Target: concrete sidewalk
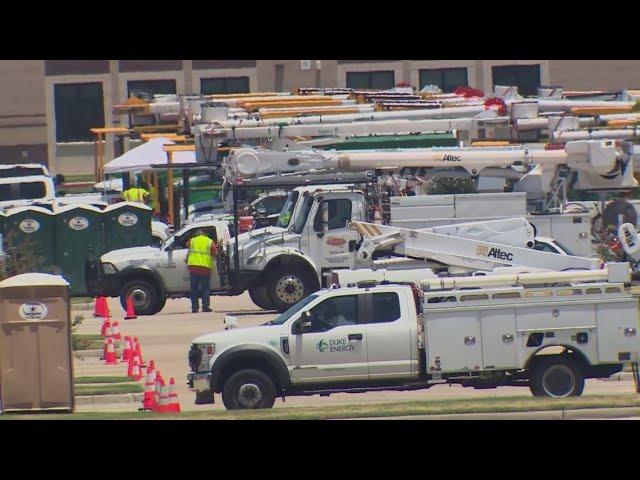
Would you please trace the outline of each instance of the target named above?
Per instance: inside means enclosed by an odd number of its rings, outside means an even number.
[[[394,417],[371,417],[352,419],[355,420],[573,420],[596,419],[622,419],[640,416],[640,407],[622,407],[620,408],[600,408],[588,409],[514,412],[477,413],[461,414],[427,415],[398,416]],[[351,420],[349,419],[335,419],[338,420]]]

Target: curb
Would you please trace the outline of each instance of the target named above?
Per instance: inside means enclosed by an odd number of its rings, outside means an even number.
[[[630,372],[622,372],[613,375],[607,378],[605,378],[599,379],[602,381],[632,381],[633,379],[633,374]]]
[[[90,350],[80,350],[74,351],[74,356],[79,359],[84,358],[102,357],[103,353],[103,349],[92,349]],[[122,351],[116,348],[116,356],[121,358]]]
[[[633,417],[640,416],[640,407],[619,407],[617,408],[591,408],[568,410],[533,411],[511,412],[479,413],[455,414],[421,415],[400,416],[392,417],[378,417],[356,418],[352,419],[346,418],[339,418],[331,420],[569,420],[592,419]]]
[[[144,397],[144,393],[129,393],[125,394],[119,394],[97,395],[75,396],[75,404],[84,406],[87,405],[93,405],[116,404],[125,403],[142,402]]]

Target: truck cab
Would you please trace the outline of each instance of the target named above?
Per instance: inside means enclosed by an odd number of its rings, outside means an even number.
[[[38,164],[16,164],[14,165],[4,165],[0,166],[0,208],[6,208],[22,206],[38,203],[47,203],[55,200],[55,184],[53,178],[45,166]]]
[[[351,388],[379,383],[395,384],[418,379],[420,372],[418,349],[419,333],[412,287],[392,285],[370,291],[360,288],[325,290],[312,294],[272,321],[258,327],[228,330],[223,332],[203,335],[195,339],[189,356],[192,373],[189,377],[189,382],[201,391],[199,400],[203,403],[214,392],[221,393],[226,409],[271,408],[277,395],[299,393],[310,394],[319,390]],[[238,371],[241,362],[245,367]]]
[[[354,189],[325,189],[321,186],[312,189],[299,192],[299,197],[288,229],[279,233],[251,237],[239,245],[239,276],[243,289],[248,289],[253,301],[262,308],[282,311],[323,286],[323,272],[331,269],[350,268],[358,237],[358,233],[348,228],[348,222],[355,220],[366,221],[366,206],[364,192]]]

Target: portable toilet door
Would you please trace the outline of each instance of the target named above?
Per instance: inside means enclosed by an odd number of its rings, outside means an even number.
[[[26,266],[28,270],[49,273],[55,272],[55,237],[54,214],[48,209],[33,206],[31,207],[20,207],[12,209],[6,211],[5,228],[5,243],[7,247],[6,254],[15,256],[16,261]]]
[[[98,260],[104,252],[103,229],[103,222],[102,211],[94,206],[78,204],[65,206],[57,209],[55,213],[55,231],[56,237],[55,254],[56,264],[61,270],[61,274],[70,284],[70,291],[72,296],[87,295],[85,276],[85,265],[88,260]]]
[[[151,228],[152,212],[151,208],[139,203],[131,202],[120,202],[104,209],[102,213],[103,217],[104,230],[105,250],[107,252],[119,249],[141,246],[150,246],[152,243],[152,232]]]
[[[10,277],[0,283],[0,405],[3,412],[18,411],[47,411],[74,412],[74,397],[71,323],[70,318],[69,285],[62,277],[39,273],[29,273]]]

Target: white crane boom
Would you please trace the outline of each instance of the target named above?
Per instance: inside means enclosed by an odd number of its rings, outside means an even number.
[[[484,118],[471,118],[420,120],[409,120],[405,119],[326,124],[324,123],[300,125],[275,125],[255,127],[218,128],[214,125],[200,132],[204,135],[213,134],[225,139],[244,140],[266,138],[315,137],[344,137],[349,136],[405,134],[427,132],[438,132],[460,130],[468,131],[483,126],[499,125],[509,127],[509,117],[501,117],[495,116]]]
[[[500,148],[442,148],[371,151],[336,152],[332,151],[308,150],[285,152],[243,148],[233,149],[225,162],[226,178],[254,178],[271,175],[280,175],[289,173],[310,174],[321,171],[362,171],[380,169],[394,171],[410,168],[462,168],[474,177],[487,168],[510,168],[516,166],[530,167],[539,166],[547,173],[564,165],[581,175],[580,184],[583,189],[607,188],[611,189],[636,187],[637,183],[633,177],[632,157],[620,151],[611,139],[568,142],[562,150],[531,149],[526,147]]]
[[[351,222],[350,227],[359,232],[363,239],[355,257],[355,263],[361,266],[371,265],[374,252],[392,249],[396,253],[407,257],[434,261],[451,266],[473,270],[481,270],[490,271],[497,267],[512,266],[529,268],[536,270],[562,271],[571,269],[596,270],[600,268],[601,263],[599,259],[579,257],[539,251],[529,247],[533,245],[533,227],[525,218],[517,218],[470,224],[451,225],[422,230],[408,229],[363,222]],[[522,242],[526,243],[532,242],[530,246],[524,246]]]

